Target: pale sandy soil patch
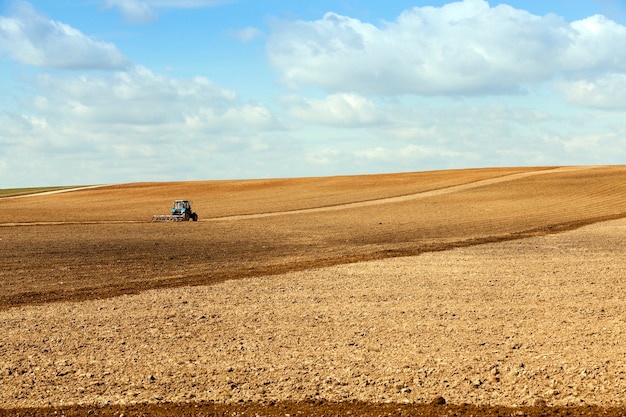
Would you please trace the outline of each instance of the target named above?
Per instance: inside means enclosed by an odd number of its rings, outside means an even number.
[[[56,405],[78,403],[113,403],[216,400],[226,402],[309,399],[422,402],[441,394],[448,402],[516,406],[545,401],[549,405],[626,405],[626,396],[626,248],[626,219],[587,226],[567,233],[400,258],[359,263],[275,276],[229,281],[211,286],[160,290],[103,300],[11,308],[0,313],[0,400],[5,407]]]

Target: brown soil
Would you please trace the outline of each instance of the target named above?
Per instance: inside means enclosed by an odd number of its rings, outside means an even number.
[[[6,408],[0,415],[307,415],[572,415],[623,414],[626,410],[626,370],[624,366],[626,324],[624,242],[626,224],[620,219],[626,216],[626,166],[596,167],[468,170],[359,177],[125,185],[0,201],[0,399]],[[196,223],[159,224],[148,222],[153,213],[166,212],[173,198],[190,198],[202,219]],[[447,404],[430,404],[443,397]]]

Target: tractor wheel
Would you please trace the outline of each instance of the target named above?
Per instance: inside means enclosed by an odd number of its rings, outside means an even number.
[[[198,219],[198,217],[197,213],[193,213],[192,218],[192,219],[195,223]]]

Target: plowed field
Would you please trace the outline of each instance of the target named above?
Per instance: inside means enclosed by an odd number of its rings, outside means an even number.
[[[268,180],[125,184],[0,200],[0,404],[0,415],[403,415],[593,415],[626,413],[626,220],[626,166],[462,170],[366,176]],[[201,221],[185,223],[151,223],[152,214],[165,214],[174,198],[190,199]]]

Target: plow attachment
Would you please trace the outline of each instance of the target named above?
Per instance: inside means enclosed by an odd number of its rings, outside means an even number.
[[[168,214],[170,215],[154,215],[152,219],[153,222],[179,222],[184,221],[186,220],[184,216],[180,215],[174,215]]]

